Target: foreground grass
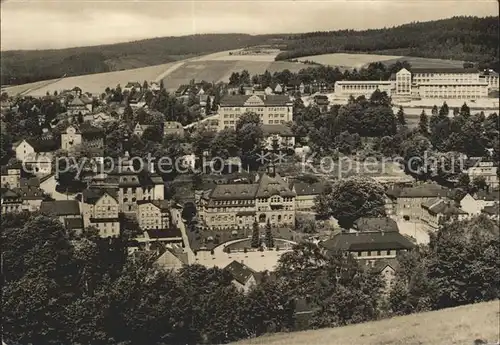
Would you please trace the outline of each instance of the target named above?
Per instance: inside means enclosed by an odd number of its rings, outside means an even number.
[[[459,345],[472,345],[476,339],[481,339],[495,345],[500,339],[499,313],[500,309],[499,300],[437,311],[417,314],[361,324],[343,327],[291,333],[283,333],[256,338],[239,342],[236,344],[286,345],[294,344],[365,345]]]

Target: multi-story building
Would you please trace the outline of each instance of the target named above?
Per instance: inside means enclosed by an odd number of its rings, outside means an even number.
[[[219,130],[226,128],[234,128],[240,116],[247,112],[253,112],[259,115],[261,120],[262,124],[282,124],[293,120],[293,103],[288,96],[284,95],[236,95],[232,96],[227,96],[222,99],[219,106]]]
[[[261,175],[256,183],[246,184],[224,184],[218,185],[207,195],[201,198],[199,216],[209,228],[220,229],[250,228],[255,221],[263,228],[268,221],[274,226],[286,225],[295,226],[295,194],[289,187],[286,181],[276,173],[273,166],[269,166],[267,172]]]
[[[26,139],[20,142],[13,144],[13,149],[16,154],[16,159],[21,161],[25,170],[36,175],[41,175],[50,174],[52,170],[52,164],[53,152],[59,148],[59,143],[52,139],[40,139],[36,140]]]
[[[489,90],[492,91],[498,91],[499,89],[499,74],[493,70],[492,69],[488,69],[481,72],[480,77],[482,79],[488,83]]]
[[[325,185],[319,182],[315,183],[295,182],[292,189],[296,194],[296,211],[312,211],[315,206],[315,200],[317,196],[323,192]]]
[[[341,99],[348,99],[351,95],[355,98],[360,96],[364,96],[368,99],[377,89],[381,92],[386,92],[388,96],[391,96],[392,86],[391,81],[336,81],[334,86],[335,90],[335,97]]]
[[[119,216],[120,206],[117,199],[117,189],[112,189],[90,188],[83,191],[81,201],[84,227],[94,227],[98,230],[101,237],[107,237],[118,236],[120,233],[120,223]]]
[[[25,186],[21,187],[12,189],[2,189],[1,200],[1,207],[2,213],[17,212],[25,211],[34,212],[39,211],[41,206],[42,201],[46,199],[44,191],[37,187]]]
[[[413,187],[393,188],[386,191],[386,208],[387,214],[398,219],[416,220],[420,220],[423,210],[421,205],[436,198],[448,196],[449,190],[437,184],[431,183],[425,183]]]
[[[412,98],[428,98],[451,99],[462,99],[466,100],[484,98],[488,97],[488,82],[481,78],[478,70],[458,68],[453,69],[447,68],[413,68],[411,72],[403,68],[396,75],[395,96],[400,97],[406,97],[411,95]],[[408,77],[411,77],[411,83],[408,89]]]
[[[78,96],[77,96],[67,104],[67,114],[71,116],[80,115],[86,115],[92,112],[92,100]]]
[[[144,230],[149,229],[170,229],[170,212],[171,204],[169,200],[139,200],[138,203],[137,219],[140,228]]]
[[[465,219],[469,216],[468,213],[458,207],[455,206],[452,201],[448,199],[437,198],[428,201],[422,204],[421,206],[423,210],[422,213],[421,220],[427,231],[431,231],[433,232],[437,231],[440,227],[448,222],[456,220],[461,220]]]
[[[275,143],[278,147],[278,149],[284,150],[289,149],[293,149],[295,145],[295,136],[292,131],[291,128],[283,124],[267,125],[262,125],[262,129],[265,141],[264,147],[269,150],[273,150]]]
[[[397,231],[377,231],[361,232],[360,231],[348,233],[343,232],[336,235],[332,238],[326,241],[320,243],[320,247],[327,251],[336,251],[338,250],[350,253],[357,259],[368,260],[366,263],[374,264],[377,260],[386,259],[394,259],[399,252],[404,252],[412,250],[415,246],[411,241]]]
[[[470,180],[474,180],[474,178],[480,177],[484,178],[486,183],[488,187],[494,189],[498,188],[499,184],[499,180],[497,172],[498,168],[497,164],[493,162],[483,162],[479,161],[473,166],[467,169],[466,173],[469,175]]]
[[[489,193],[482,191],[480,191],[474,195],[468,194],[460,201],[461,210],[462,208],[466,212],[471,216],[479,215],[484,208],[492,206],[499,202],[499,192],[493,193]]]
[[[104,147],[104,132],[99,128],[85,123],[80,124],[74,124],[69,126],[61,135],[61,148],[64,150],[71,151],[80,146],[84,145],[90,148],[100,150]]]
[[[125,157],[121,160],[121,164],[115,167],[113,171],[109,173],[106,179],[109,183],[115,183],[118,188],[118,200],[120,207],[120,211],[126,213],[137,213],[137,202],[140,200],[164,200],[164,184],[163,180],[159,175],[155,174],[154,169],[150,166],[149,171],[139,172],[133,167],[132,162],[129,158],[128,152],[126,152]]]
[[[1,169],[1,186],[4,187],[9,188],[13,188],[20,187],[21,173],[21,167],[18,163],[17,165],[7,166],[2,166]]]

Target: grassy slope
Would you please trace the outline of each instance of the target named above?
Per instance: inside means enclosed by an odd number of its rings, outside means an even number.
[[[474,340],[481,339],[493,344],[499,341],[499,312],[500,308],[499,301],[489,302],[400,317],[344,327],[292,333],[285,333],[261,337],[236,343],[242,345],[258,344],[265,345],[289,345],[293,344],[366,345],[464,345],[473,344]]]

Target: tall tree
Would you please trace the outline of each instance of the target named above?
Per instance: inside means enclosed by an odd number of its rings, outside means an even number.
[[[267,248],[272,249],[274,246],[274,238],[272,232],[272,228],[269,220],[268,220],[266,225],[265,234],[265,241]]]
[[[406,124],[406,122],[404,110],[402,106],[401,105],[397,113],[397,117],[398,121],[401,126],[405,126]]]
[[[424,109],[423,108],[421,115],[420,113],[419,128],[419,132],[424,135],[428,135],[428,130],[429,132],[428,126],[429,122],[428,117]]]
[[[256,220],[255,220],[253,224],[252,232],[251,243],[252,248],[259,248],[260,246],[260,232],[259,225]]]

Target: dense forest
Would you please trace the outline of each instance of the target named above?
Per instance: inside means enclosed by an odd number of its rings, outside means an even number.
[[[208,34],[177,37],[168,37],[149,39],[132,42],[107,45],[72,48],[55,50],[9,51],[1,52],[1,85],[20,84],[42,80],[61,78],[64,75],[71,76],[105,72],[156,65],[204,54],[256,45],[264,42],[269,36],[253,36],[245,34]]]
[[[278,40],[283,46],[284,51],[277,56],[275,60],[285,60],[303,56],[341,52],[368,52],[372,53],[450,59],[479,62],[481,67],[490,67],[499,71],[498,46],[498,17],[479,18],[475,17],[455,17],[449,19],[427,22],[406,24],[398,27],[362,31],[346,30],[288,35],[211,34],[158,38],[108,45],[51,50],[13,51],[1,52],[1,85],[12,85],[59,78],[64,75],[71,76],[114,71],[156,65],[214,52],[272,43]]]
[[[286,40],[288,50],[278,55],[276,60],[283,60],[312,55],[342,52],[368,52],[382,54],[413,56],[432,58],[451,59],[478,62],[485,66],[489,66],[497,70],[499,63],[498,56],[499,20],[498,16],[485,18],[469,17],[456,17],[436,21],[411,23],[392,28],[360,31],[346,30],[323,32],[315,32],[290,36]]]

